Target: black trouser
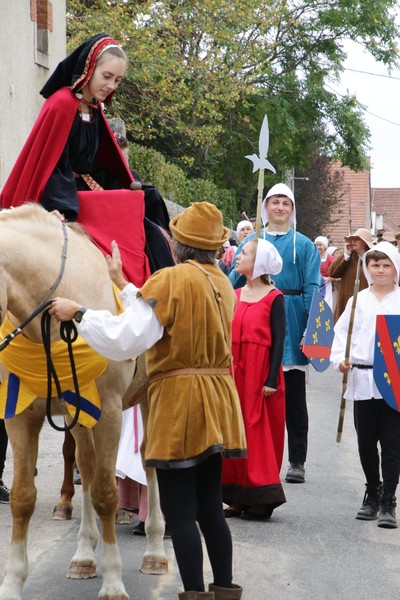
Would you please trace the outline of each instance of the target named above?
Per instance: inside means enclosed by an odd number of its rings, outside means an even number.
[[[170,530],[176,558],[185,591],[204,591],[203,564],[203,556],[201,538],[197,523],[203,533],[212,569],[215,584],[222,587],[232,587],[232,541],[231,534],[223,513],[221,489],[221,477],[222,459],[221,454],[215,454],[194,467],[179,469],[157,469],[161,507]]]
[[[378,446],[379,441],[381,449],[381,467],[384,493],[394,494],[399,481],[400,465],[400,413],[389,407],[383,399],[354,400],[354,422],[357,435],[359,456],[366,479],[368,485],[376,487],[380,484],[380,466]]]
[[[308,423],[308,413],[306,399],[306,395],[305,372],[298,369],[293,369],[284,372],[286,392],[285,396],[286,400],[286,426],[288,437],[288,455],[290,463],[301,464],[305,464],[307,453]]]
[[[8,442],[8,438],[5,427],[5,423],[3,419],[0,419],[0,481],[2,478],[5,464],[6,454]]]

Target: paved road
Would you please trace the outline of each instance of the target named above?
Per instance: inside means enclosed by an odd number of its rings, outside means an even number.
[[[234,540],[234,579],[244,587],[243,600],[367,600],[379,598],[386,600],[400,600],[400,530],[378,529],[376,522],[362,522],[354,519],[363,495],[363,479],[359,465],[352,423],[352,406],[348,405],[342,442],[336,444],[336,432],[341,389],[341,376],[330,369],[321,375],[312,370],[308,391],[310,420],[309,456],[306,466],[306,481],[305,485],[285,484],[287,503],[276,511],[268,523],[245,522],[235,518],[229,520]],[[37,484],[39,490],[37,509],[31,525],[29,546],[30,574],[24,589],[23,600],[96,600],[100,586],[99,580],[75,581],[64,578],[68,562],[74,552],[79,521],[80,491],[78,487],[73,518],[70,522],[53,522],[50,517],[61,480],[61,436],[46,425],[42,433]],[[145,576],[139,572],[145,541],[131,534],[132,525],[119,525],[118,530],[119,546],[123,560],[124,582],[132,600],[176,600],[181,587],[170,539],[165,542],[171,570],[167,576]],[[4,568],[10,535],[10,508],[0,504],[0,573]],[[6,482],[12,468],[11,455],[5,475]],[[210,567],[206,562],[206,578],[211,581]]]

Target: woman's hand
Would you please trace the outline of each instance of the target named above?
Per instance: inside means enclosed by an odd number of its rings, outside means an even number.
[[[56,209],[52,211],[50,211],[50,214],[54,215],[57,218],[62,222],[66,222],[65,216],[57,210]]]
[[[124,278],[122,270],[122,263],[118,246],[116,241],[112,241],[111,245],[112,251],[112,255],[107,255],[106,258],[109,276],[115,285],[121,290],[128,284],[128,281]]]
[[[56,297],[52,302],[51,306],[49,310],[49,314],[53,316],[59,321],[68,321],[72,320],[75,314],[81,307],[81,305],[74,301],[64,298]]]
[[[277,389],[266,386],[263,386],[262,391],[265,397],[266,396],[270,396],[276,393]]]

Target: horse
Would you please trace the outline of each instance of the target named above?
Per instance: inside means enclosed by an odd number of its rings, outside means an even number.
[[[95,511],[100,519],[103,543],[100,559],[102,584],[98,597],[103,600],[129,600],[122,579],[122,564],[116,541],[115,522],[118,501],[115,468],[121,425],[121,411],[128,403],[137,388],[144,391],[145,374],[142,357],[122,362],[108,361],[98,362],[84,354],[81,367],[74,358],[74,344],[64,344],[60,339],[60,326],[53,320],[40,318],[39,314],[54,295],[73,298],[83,306],[118,313],[118,304],[104,256],[78,224],[65,224],[36,204],[26,204],[14,209],[0,212],[0,322],[3,333],[15,327],[0,344],[0,362],[11,374],[1,386],[6,420],[6,426],[14,458],[14,472],[10,495],[12,518],[12,539],[3,581],[0,587],[0,600],[20,600],[23,586],[28,574],[27,539],[29,522],[35,508],[36,492],[34,477],[37,459],[39,434],[46,415],[62,414],[68,427],[77,421],[77,409],[82,399],[78,388],[91,390],[90,401],[82,404],[78,423],[70,429],[76,444],[76,458],[82,480],[82,515],[76,551],[69,564],[67,576],[76,580],[96,577],[95,549],[99,540]],[[147,543],[142,572],[166,573],[168,565],[163,545],[164,524],[159,504],[155,474],[149,481],[149,515],[146,523]],[[60,391],[55,383],[43,391],[34,388],[42,376],[36,368],[46,370],[42,358],[36,361],[33,351],[42,345],[46,330],[50,357],[54,347],[60,352],[59,364],[66,370],[70,349],[77,376],[74,380],[75,393],[70,394],[71,376],[59,376],[59,387],[69,385]],[[22,390],[33,387],[32,398],[24,399],[28,405],[23,411],[19,404]],[[23,364],[17,368],[14,349],[20,344]],[[58,370],[50,364],[47,370],[56,380]],[[18,380],[18,398],[9,392]],[[85,372],[96,363],[95,374]],[[82,373],[89,381],[78,381]],[[101,401],[101,408],[96,403],[96,398]]]

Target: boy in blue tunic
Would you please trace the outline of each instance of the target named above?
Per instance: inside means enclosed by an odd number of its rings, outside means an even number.
[[[286,184],[278,183],[271,188],[263,202],[261,214],[264,227],[259,236],[269,241],[277,248],[283,260],[283,270],[274,278],[276,287],[282,291],[285,297],[286,313],[286,332],[282,364],[284,369],[286,392],[286,425],[288,436],[288,454],[290,463],[286,477],[288,483],[303,483],[305,479],[305,464],[307,453],[308,423],[308,413],[306,401],[306,388],[305,377],[308,361],[301,348],[309,310],[314,290],[320,287],[320,258],[317,248],[310,239],[296,231],[296,215],[294,194]],[[236,261],[234,258],[229,276],[234,288],[242,287],[245,282],[235,269]],[[256,235],[251,233],[238,248],[237,255],[245,242]]]

